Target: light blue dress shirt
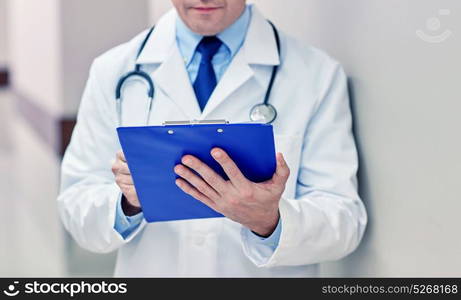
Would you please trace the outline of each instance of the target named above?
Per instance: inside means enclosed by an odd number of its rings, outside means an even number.
[[[216,36],[223,42],[223,44],[213,58],[212,62],[218,84],[233,58],[240,49],[244,42],[251,19],[251,6],[248,6],[240,18],[225,30]],[[195,82],[198,72],[201,60],[201,54],[196,49],[203,37],[203,36],[193,32],[186,26],[179,16],[176,23],[176,38],[179,49],[183,57],[190,80],[192,85]]]
[[[243,45],[251,19],[252,11],[252,5],[247,5],[246,9],[236,22],[216,36],[223,42],[223,44],[213,58],[212,62],[218,83],[227,69],[233,58]],[[193,32],[184,24],[182,20],[178,16],[176,27],[176,38],[179,49],[184,59],[185,65],[192,85],[197,76],[201,59],[201,54],[195,50],[203,37],[203,36]],[[270,237],[264,238],[258,236],[252,233],[244,235],[248,238],[249,245],[252,245],[254,250],[258,252],[262,259],[267,259],[274,252],[278,245],[281,233],[281,220]],[[121,196],[118,201],[114,229],[125,239],[134,232],[141,223],[143,218],[142,212],[134,216],[130,217],[126,216],[121,207]]]

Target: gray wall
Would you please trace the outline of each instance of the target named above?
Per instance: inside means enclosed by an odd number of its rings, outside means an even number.
[[[88,70],[94,58],[113,47],[129,40],[148,27],[148,4],[146,0],[138,0],[134,1],[126,0],[79,0],[65,1],[61,0],[62,13],[61,17],[62,25],[62,42],[63,68],[65,76],[63,93],[64,105],[63,115],[74,116],[77,111],[83,89],[88,77]]]
[[[147,0],[139,0],[131,2],[124,0],[74,0],[70,1],[54,0],[31,1],[27,0],[8,0],[8,38],[7,43],[12,74],[12,82],[14,89],[20,92],[39,104],[41,108],[56,116],[72,116],[76,114],[90,65],[94,58],[109,49],[132,38],[134,35],[148,27]]]
[[[459,232],[461,228],[461,196],[457,188],[461,172],[461,146],[460,129],[461,89],[460,81],[461,63],[461,1],[454,0],[254,0],[260,9],[282,29],[306,42],[323,49],[343,63],[350,77],[352,101],[355,119],[355,129],[361,157],[360,182],[361,194],[368,209],[370,222],[363,243],[356,252],[344,260],[323,265],[323,276],[461,276],[461,241]],[[151,20],[154,21],[169,7],[165,0],[151,0]],[[452,33],[446,40],[433,43],[421,39],[417,34],[418,29],[433,36]],[[450,15],[443,11],[439,14],[439,9],[449,9]]]
[[[0,69],[6,65],[7,63],[7,47],[6,45],[7,41],[6,37],[7,31],[7,27],[6,29],[7,24],[6,17],[7,17],[6,8],[6,0],[0,0]]]
[[[357,138],[361,156],[360,183],[362,196],[368,209],[370,222],[364,241],[358,251],[343,261],[323,265],[324,275],[375,276],[461,276],[461,241],[459,232],[461,228],[461,196],[458,189],[461,171],[461,146],[460,129],[461,89],[460,85],[461,59],[461,2],[457,0],[301,0],[256,0],[260,7],[279,26],[307,42],[324,49],[343,63],[350,77]],[[436,44],[425,41],[417,36],[418,29],[432,36],[442,35],[448,29],[452,35]],[[435,17],[441,22],[440,29],[436,19],[426,22],[431,17]],[[450,15],[445,12],[438,9],[449,9]]]
[[[162,15],[167,11],[172,8],[171,0],[149,0],[149,4],[150,8],[149,10],[150,16],[150,20],[152,24],[155,24]]]
[[[59,0],[44,0],[40,1],[18,0],[8,0],[8,23],[7,44],[9,56],[9,65],[12,76],[12,86],[17,91],[38,103],[42,109],[53,114],[58,114],[62,107],[62,72],[61,39],[60,35],[61,27],[59,22],[60,6]]]

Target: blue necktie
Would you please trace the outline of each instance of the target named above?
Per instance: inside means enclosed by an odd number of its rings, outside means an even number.
[[[212,63],[212,59],[219,49],[222,43],[217,37],[213,36],[203,38],[197,47],[197,51],[202,55],[199,69],[197,77],[193,85],[196,96],[201,110],[203,110],[207,103],[217,84],[216,74],[215,74]]]

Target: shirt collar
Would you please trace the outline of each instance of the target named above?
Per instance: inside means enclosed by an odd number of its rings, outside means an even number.
[[[244,42],[245,38],[251,19],[251,13],[252,5],[247,5],[244,12],[233,24],[216,36],[220,39],[230,52],[230,56],[234,57]],[[190,30],[181,19],[178,15],[176,23],[176,38],[180,51],[184,58],[186,65],[190,63],[195,53],[196,48],[200,42],[203,36],[196,33]]]

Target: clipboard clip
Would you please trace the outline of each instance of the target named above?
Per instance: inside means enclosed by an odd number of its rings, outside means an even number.
[[[202,125],[206,124],[210,125],[218,124],[216,125],[223,124],[229,124],[229,121],[222,119],[220,120],[198,120],[178,121],[167,121],[163,122],[163,126],[180,125]]]

